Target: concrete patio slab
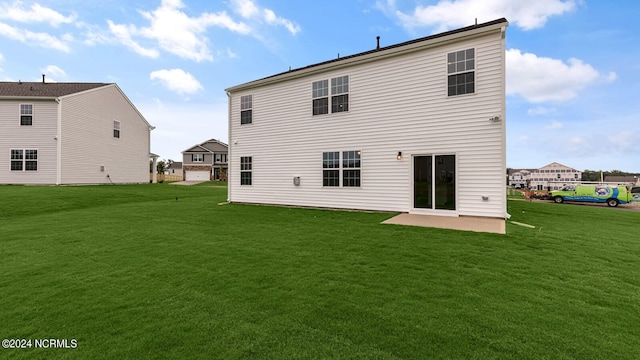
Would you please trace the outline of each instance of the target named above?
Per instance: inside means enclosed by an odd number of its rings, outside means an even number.
[[[417,226],[438,228],[469,231],[495,233],[502,234],[506,233],[505,219],[495,218],[464,216],[455,217],[411,214],[407,213],[403,213],[382,222],[384,224],[389,224]]]

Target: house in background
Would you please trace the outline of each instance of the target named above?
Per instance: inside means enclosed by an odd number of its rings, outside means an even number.
[[[635,186],[640,186],[640,178],[638,175],[616,176],[612,175],[610,176],[606,176],[604,179],[604,183],[608,183],[629,184]]]
[[[149,183],[150,133],[153,128],[116,84],[98,83],[46,83],[43,75],[43,82],[0,82],[0,184],[91,184],[114,183]]]
[[[214,181],[219,180],[226,181],[227,173],[227,163],[228,145],[216,139],[211,139],[194,146],[182,152],[183,158],[182,162],[184,175],[183,179],[187,181]]]
[[[582,172],[573,168],[554,162],[537,169],[532,170],[530,177],[530,188],[536,190],[548,190],[548,191],[561,189],[564,185],[571,184],[575,185],[581,183],[582,179]]]
[[[183,177],[183,163],[181,162],[172,162],[167,168],[165,171],[165,175],[179,176]]]
[[[378,46],[369,51],[295,69],[226,89],[229,99],[229,201],[233,202],[390,211],[449,216],[506,217],[505,52],[505,35],[508,22],[504,18],[385,47]]]

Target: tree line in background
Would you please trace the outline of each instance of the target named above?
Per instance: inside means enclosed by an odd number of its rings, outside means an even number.
[[[588,182],[596,182],[609,176],[640,176],[640,174],[621,171],[622,170],[612,170],[608,171],[592,170],[587,169],[582,171],[582,176],[581,181]],[[510,174],[520,169],[507,168],[507,174]]]
[[[638,176],[638,174],[626,172],[618,170],[605,171],[593,170],[585,169],[587,170],[582,171],[582,181],[591,181],[595,182],[605,178],[609,176]]]

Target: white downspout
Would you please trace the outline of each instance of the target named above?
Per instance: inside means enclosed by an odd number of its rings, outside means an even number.
[[[61,136],[62,134],[61,130],[62,110],[62,103],[61,105],[62,100],[59,98],[54,98],[58,105],[57,108],[57,127],[55,141],[57,142],[56,145],[56,185],[61,185],[61,170],[62,144],[62,140]]]
[[[232,169],[232,150],[233,144],[232,135],[231,112],[231,94],[228,90],[226,92],[228,99],[228,143],[227,166],[227,202],[230,202],[233,185],[232,187],[232,175],[231,177]]]

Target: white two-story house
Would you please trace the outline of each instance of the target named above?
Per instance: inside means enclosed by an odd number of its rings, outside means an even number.
[[[505,175],[506,171],[505,100],[505,35],[508,24],[506,18],[492,21],[347,56],[295,69],[226,89],[229,99],[229,202],[406,212],[448,216],[506,217]]]
[[[80,184],[149,183],[150,132],[153,128],[139,112],[116,84],[98,83],[46,83],[43,76],[43,82],[0,82],[0,184]]]

